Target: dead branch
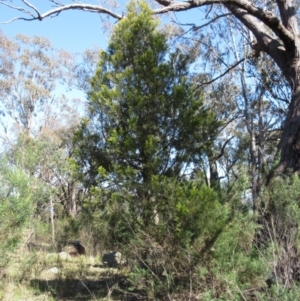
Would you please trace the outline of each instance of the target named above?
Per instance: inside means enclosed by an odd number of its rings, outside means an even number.
[[[197,31],[209,25],[219,19],[225,17],[233,15],[232,13],[228,13],[226,14],[219,15],[207,22],[201,25],[197,26],[193,23],[181,23],[177,21],[172,18],[172,22],[176,24],[176,25],[183,26],[188,26],[192,27],[181,35],[182,36],[186,34],[191,31]]]
[[[201,83],[198,85],[197,85],[196,89],[200,88],[201,86],[210,84],[219,79],[228,73],[237,66],[245,60],[245,58],[243,58],[230,67],[224,72],[220,75],[213,79],[209,81]]]
[[[234,136],[233,136],[229,138],[223,145],[221,150],[219,154],[212,159],[214,161],[215,161],[221,158],[224,154],[225,148],[228,143],[234,138],[236,137]]]
[[[35,15],[29,10],[23,7],[15,6],[17,5],[7,3],[5,0],[1,0],[0,3],[13,9],[21,12],[31,17],[16,17],[4,23],[9,23],[17,20],[32,21],[37,20],[41,21],[46,18],[56,16],[60,13],[64,11],[71,10],[79,10],[91,12],[98,13],[106,14],[118,20],[122,20],[122,16],[113,12],[113,11],[107,9],[99,5],[86,4],[82,3],[62,4],[61,2],[53,0],[48,0],[58,6],[42,14],[35,6],[26,0],[21,0],[25,5],[35,12]]]

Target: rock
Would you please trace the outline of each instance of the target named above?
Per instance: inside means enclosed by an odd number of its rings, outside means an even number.
[[[65,260],[71,260],[71,257],[69,253],[65,252],[59,252],[58,255],[60,259]]]
[[[103,265],[110,267],[116,267],[123,263],[121,258],[122,256],[120,252],[114,251],[110,251],[110,252],[103,255],[102,260]]]
[[[56,280],[58,276],[59,275],[56,275],[60,273],[60,271],[57,267],[53,267],[46,270],[43,270],[40,274],[38,278],[42,280],[50,281],[52,280]]]
[[[60,272],[60,271],[57,267],[53,267],[47,270],[50,272],[56,274]]]
[[[70,241],[66,244],[68,245],[64,247],[63,250],[68,253],[71,257],[76,257],[81,255],[85,255],[85,250],[84,246],[79,242],[81,241]]]

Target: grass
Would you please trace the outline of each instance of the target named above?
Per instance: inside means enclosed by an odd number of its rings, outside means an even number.
[[[43,252],[31,253],[26,253],[12,257],[10,263],[5,271],[5,275],[2,277],[0,287],[0,300],[7,301],[20,301],[24,300],[41,301],[90,301],[88,300],[100,301],[121,300],[121,296],[124,295],[125,271],[112,268],[105,268],[101,267],[100,259],[93,257],[88,257],[82,256],[68,260],[61,260],[60,258],[51,256],[47,258]]]

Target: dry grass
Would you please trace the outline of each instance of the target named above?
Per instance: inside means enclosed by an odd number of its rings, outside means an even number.
[[[28,253],[11,256],[11,262],[8,266],[1,280],[0,295],[0,300],[7,301],[19,301],[23,300],[42,301],[82,301],[95,300],[99,301],[120,300],[120,295],[119,284],[124,277],[124,272],[117,269],[101,267],[101,263],[98,258],[81,256],[67,260],[63,260],[58,257],[52,256],[46,258],[46,253],[38,252],[34,254]]]

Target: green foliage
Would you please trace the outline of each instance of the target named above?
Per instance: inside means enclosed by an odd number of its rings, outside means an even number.
[[[166,38],[158,29],[158,23],[153,19],[150,8],[142,1],[132,1],[128,6],[128,16],[118,23],[111,38],[108,49],[100,53],[100,59],[96,73],[91,82],[89,110],[89,120],[84,120],[81,128],[74,137],[79,164],[86,184],[91,190],[92,196],[86,203],[84,214],[89,214],[95,228],[102,232],[102,241],[106,241],[105,247],[113,246],[125,253],[133,269],[131,274],[134,288],[140,290],[146,289],[149,299],[167,295],[177,285],[172,275],[175,264],[182,274],[178,278],[186,276],[187,257],[191,256],[194,263],[200,262],[196,252],[206,252],[218,237],[228,218],[222,207],[215,192],[201,181],[191,181],[189,174],[195,169],[201,166],[214,141],[220,123],[216,119],[214,113],[204,105],[202,92],[194,86],[189,71],[192,61],[189,56],[182,54],[177,48],[173,53],[169,49]],[[161,279],[163,270],[169,276]],[[197,251],[191,249],[197,243]]]
[[[299,190],[300,180],[298,174],[288,178],[277,178],[273,179],[268,188],[263,194],[261,198],[262,213],[259,221],[261,228],[258,234],[258,243],[264,247],[264,249],[269,250],[269,254],[268,259],[272,262],[270,272],[272,275],[272,283],[280,284],[284,286],[292,286],[299,281],[298,271],[299,261],[299,251],[300,245],[299,234],[300,216],[299,199],[300,195]],[[286,277],[289,272],[288,268],[293,271],[292,276]]]
[[[157,216],[159,220],[157,223],[153,222],[154,231],[158,236],[159,242],[163,244],[169,230],[172,229],[172,241],[169,241],[170,245],[175,243],[176,247],[187,248],[191,247],[197,239],[208,242],[209,240],[218,235],[228,218],[227,213],[221,205],[215,192],[203,183],[195,181],[179,181],[175,179],[166,178],[156,176],[152,178],[151,194],[153,198],[153,206],[150,210],[152,213],[157,211]]]
[[[201,91],[196,89],[189,76],[190,58],[179,51],[170,52],[166,38],[157,28],[158,24],[152,17],[151,11],[145,3],[132,1],[128,6],[128,16],[118,23],[111,38],[107,52],[102,50],[96,74],[91,80],[90,103],[90,120],[83,121],[81,130],[76,133],[74,141],[78,146],[76,150],[83,177],[88,178],[86,183],[95,187],[92,191],[93,195],[88,207],[92,209],[95,220],[106,220],[114,234],[114,239],[119,242],[128,242],[132,234],[140,230],[149,232],[154,223],[155,215],[162,215],[172,208],[176,208],[177,212],[172,209],[170,213],[179,240],[186,240],[185,245],[189,245],[196,237],[191,220],[208,205],[201,203],[202,199],[206,199],[207,204],[215,198],[209,189],[200,193],[198,189],[185,188],[180,179],[185,173],[189,173],[201,163],[214,140],[219,123],[212,112],[204,106]],[[172,199],[163,192],[162,184],[166,178],[175,179],[171,186],[179,187]],[[157,192],[157,185],[160,185],[161,196]],[[197,201],[203,208],[197,208]]]
[[[72,239],[79,237],[80,230],[83,228],[81,218],[73,219],[75,218],[69,217],[64,217],[56,220],[55,223],[56,231],[55,236],[56,234],[56,240],[58,244],[59,249],[64,246],[66,242]],[[87,227],[84,228],[87,230]]]
[[[217,240],[213,248],[209,265],[210,265],[210,273],[205,277],[214,277],[215,279],[216,289],[215,294],[221,295],[229,300],[234,296],[239,300],[240,296],[246,294],[247,288],[258,288],[265,287],[265,280],[268,275],[269,268],[264,257],[260,255],[258,251],[253,244],[255,232],[257,227],[254,216],[245,215],[236,213],[235,217],[228,223]]]
[[[46,40],[20,38],[31,50],[33,42],[37,44],[37,51],[30,51],[22,57],[23,74],[27,75],[39,70],[52,80],[46,81],[44,76],[36,76],[36,82],[12,76],[9,81],[0,80],[0,90],[10,97],[13,87],[23,86],[26,103],[18,105],[18,115],[15,121],[24,127],[26,134],[20,136],[9,157],[13,165],[3,161],[0,166],[1,175],[0,202],[0,267],[4,268],[17,252],[21,241],[25,241],[22,230],[29,224],[35,231],[35,238],[49,240],[51,230],[55,230],[56,240],[64,242],[72,237],[86,238],[89,253],[113,249],[120,250],[127,260],[126,280],[121,287],[129,293],[146,296],[146,300],[252,300],[299,300],[299,294],[299,226],[300,217],[299,202],[299,178],[277,179],[262,189],[259,211],[252,213],[247,194],[251,185],[244,162],[248,161],[249,137],[236,128],[227,127],[236,137],[230,144],[227,135],[215,140],[220,123],[205,101],[203,92],[193,83],[207,75],[190,75],[193,58],[176,49],[170,49],[165,35],[161,33],[149,7],[142,1],[131,1],[128,6],[128,15],[116,25],[107,50],[101,52],[96,73],[91,80],[89,95],[89,117],[84,119],[73,140],[77,148],[73,150],[68,138],[73,131],[65,130],[51,138],[43,133],[36,139],[29,135],[29,125],[37,109],[44,114],[43,104],[48,100],[55,84],[55,68],[49,73],[51,62],[42,50],[50,48]],[[5,275],[20,283],[24,278],[37,277],[44,272],[46,291],[54,290],[56,297],[75,287],[66,280],[59,289],[59,283],[64,279],[74,281],[78,278],[87,285],[93,271],[96,283],[108,270],[98,270],[84,259],[63,261],[55,254],[37,266],[35,254],[10,263]],[[226,85],[219,89],[213,86],[211,90],[219,104],[225,98],[218,108],[220,116],[228,121],[233,117],[228,111],[240,99],[228,96]],[[213,185],[214,180],[219,183],[218,175],[211,177],[211,188],[202,175],[207,172],[207,164],[215,164],[221,154],[223,162],[232,173],[227,182]],[[55,228],[49,222],[49,200],[55,202]],[[78,196],[83,185],[90,192],[82,209]],[[71,217],[71,206],[74,202],[82,211],[79,218]],[[106,300],[113,290],[118,287],[116,277],[112,275]],[[44,268],[50,264],[59,268],[57,276]],[[34,61],[43,62],[45,69],[30,64],[31,53]],[[251,110],[254,117],[261,113],[253,100]],[[264,140],[268,149],[272,154],[274,145]],[[58,280],[49,287],[48,277]],[[9,115],[11,111],[9,102],[4,105]],[[237,119],[234,127],[245,127]],[[31,95],[36,95],[37,99],[32,103]],[[253,118],[253,130],[258,129]],[[265,100],[261,106],[270,106]],[[230,145],[235,148],[227,154]]]
[[[26,225],[27,226],[34,209],[32,198],[34,194],[34,181],[21,169],[17,166],[11,165],[2,159],[0,163],[1,176],[0,181],[1,185],[0,194],[0,218],[1,222],[0,229],[0,253],[1,255],[0,266],[5,266],[8,262],[8,256],[10,252],[13,252],[20,242],[22,235],[22,231]]]
[[[219,124],[214,115],[203,103],[203,96],[200,90],[196,89],[189,75],[189,69],[192,62],[188,56],[183,54],[178,50],[171,52],[168,47],[166,37],[157,30],[157,22],[152,17],[151,11],[145,3],[132,1],[128,7],[129,12],[127,17],[120,21],[115,28],[107,51],[102,51],[96,74],[91,81],[92,89],[89,94],[90,98],[90,121],[83,123],[81,131],[76,135],[76,141],[79,145],[77,151],[81,159],[82,170],[89,169],[88,177],[93,177],[98,181],[110,181],[115,185],[134,180],[137,184],[150,182],[153,175],[179,176],[185,168],[192,168],[201,163],[207,150],[211,147]],[[108,178],[102,179],[97,172],[100,165],[108,172]]]
[[[296,285],[299,281],[298,274],[298,260],[299,240],[298,227],[300,219],[299,198],[299,176],[294,176],[290,178],[281,178],[273,179],[269,186],[265,188],[261,198],[261,211],[256,214],[250,214],[235,205],[238,204],[233,200],[231,209],[234,214],[227,223],[218,237],[206,262],[201,263],[199,283],[202,285],[202,289],[209,293],[210,298],[218,298],[215,300],[247,300],[255,296],[259,300],[299,300],[299,290]],[[287,277],[288,269],[293,269],[293,278]],[[242,179],[239,185],[243,192],[244,187],[245,179]]]
[[[300,180],[299,176],[295,174],[291,177],[284,179],[274,179],[270,185],[268,190],[262,195],[262,205],[268,212],[276,217],[276,223],[278,223],[278,226],[288,226],[288,224],[298,223],[300,220],[300,216],[299,203],[298,201],[300,194],[299,192]]]
[[[300,290],[298,285],[295,285],[290,288],[287,288],[283,286],[279,285],[272,285],[269,290],[262,292],[257,293],[257,297],[258,297],[260,301],[274,301],[272,300],[288,301],[299,300],[300,296]]]

